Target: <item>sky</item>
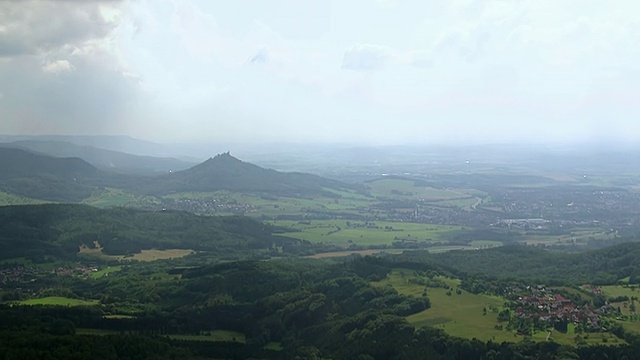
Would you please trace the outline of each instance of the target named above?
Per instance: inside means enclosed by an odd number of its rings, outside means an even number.
[[[389,144],[620,141],[640,141],[640,3],[636,0],[261,0],[7,1],[0,2],[0,134],[126,135],[159,142],[268,142]]]

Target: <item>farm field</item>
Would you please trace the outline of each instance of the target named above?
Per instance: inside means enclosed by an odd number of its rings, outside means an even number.
[[[65,306],[94,306],[100,303],[96,300],[85,300],[75,299],[63,297],[46,297],[42,298],[29,299],[22,301],[17,302],[17,304],[22,305],[42,305]]]
[[[83,203],[98,207],[110,207],[119,206],[136,205],[136,206],[148,204],[159,204],[160,202],[158,199],[150,196],[137,195],[131,194],[119,189],[110,188],[106,188],[103,190],[97,191],[90,197],[84,200]]]
[[[447,243],[451,236],[462,231],[463,227],[457,226],[383,221],[369,222],[367,226],[364,222],[337,220],[310,220],[305,222],[287,221],[270,221],[274,225],[292,228],[300,231],[284,233],[280,235],[306,240],[315,243],[323,243],[346,247],[353,245],[363,246],[382,245],[390,245],[394,242],[404,240],[408,243],[422,242],[433,243]]]

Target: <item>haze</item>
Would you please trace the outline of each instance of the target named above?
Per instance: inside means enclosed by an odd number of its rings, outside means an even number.
[[[68,134],[73,135],[127,135],[160,142],[345,142],[376,144],[421,143],[474,143],[636,141],[640,136],[640,3],[634,0],[610,2],[585,0],[453,1],[350,0],[260,1],[155,0],[151,1],[7,1],[0,3],[0,133],[12,135]]]

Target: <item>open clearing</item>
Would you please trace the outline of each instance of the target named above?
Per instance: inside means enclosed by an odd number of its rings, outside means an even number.
[[[17,302],[17,304],[22,305],[42,305],[65,306],[94,306],[99,304],[99,300],[85,300],[75,299],[63,297],[45,297],[43,298],[31,299]]]
[[[97,257],[106,260],[119,260],[117,261],[133,260],[149,262],[150,261],[181,258],[195,253],[195,251],[190,249],[176,249],[156,250],[158,249],[143,250],[139,253],[131,255],[116,255],[118,256],[104,254],[100,245],[95,241],[93,247],[83,245],[79,247],[79,254]],[[108,271],[108,272],[117,271],[121,269]]]
[[[156,250],[152,249],[150,250],[143,250],[139,253],[135,254],[131,256],[117,256],[118,260],[125,260],[129,259],[141,261],[151,261],[169,259],[175,259],[184,257],[195,253],[195,250],[185,249],[178,249]]]

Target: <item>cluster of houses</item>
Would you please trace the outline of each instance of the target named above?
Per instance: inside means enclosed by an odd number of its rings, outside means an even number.
[[[40,274],[40,270],[34,268],[30,268],[22,266],[14,266],[0,269],[0,283],[4,285],[8,283],[22,283],[35,281]]]
[[[173,199],[165,200],[164,202],[153,209],[157,211],[164,210],[173,210],[186,211],[201,214],[224,213],[244,214],[256,212],[256,206],[249,204],[237,203],[230,201],[228,202],[212,198],[202,198],[200,199]]]
[[[538,218],[524,218],[522,219],[500,219],[496,224],[492,224],[492,226],[519,229],[543,229],[547,228],[551,221],[546,219]]]
[[[48,272],[34,267],[16,266],[12,266],[10,267],[0,268],[0,284],[5,285],[12,283],[15,284],[22,284],[36,281],[40,277],[45,276]],[[99,271],[96,267],[84,266],[79,266],[74,268],[58,267],[53,269],[50,273],[59,276],[86,276],[91,273]]]
[[[536,318],[540,321],[547,324],[566,323],[582,324],[588,331],[598,331],[602,329],[602,322],[601,316],[614,309],[607,305],[597,308],[591,306],[587,304],[579,306],[575,304],[569,299],[560,294],[547,291],[543,286],[529,287],[530,293],[517,298],[517,306],[514,313],[514,318],[520,318],[531,319]]]
[[[58,276],[86,276],[93,272],[97,272],[99,270],[95,267],[79,266],[75,268],[58,267],[53,269],[52,273]]]

